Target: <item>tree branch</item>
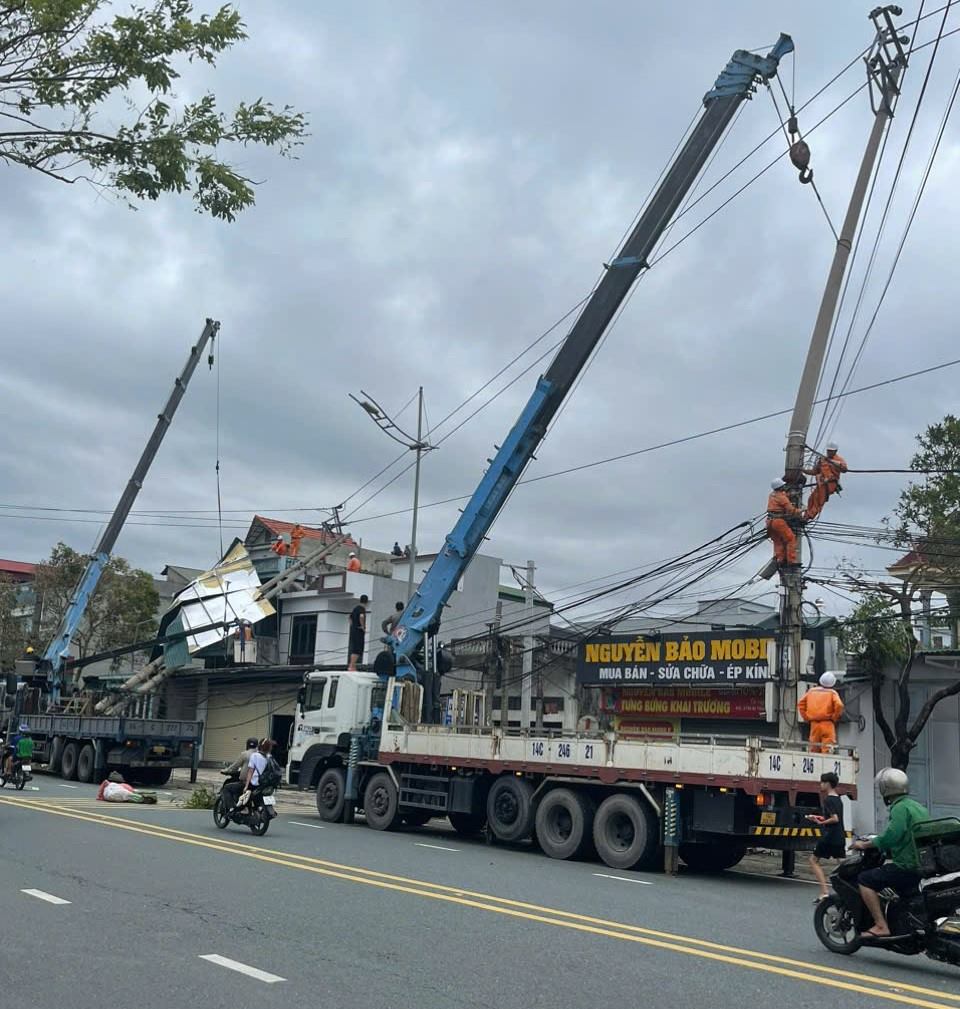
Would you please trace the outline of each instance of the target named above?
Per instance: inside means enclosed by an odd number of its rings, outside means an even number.
[[[913,725],[906,736],[911,742],[915,741],[925,726],[937,704],[946,698],[960,693],[960,677],[956,682],[939,690],[930,696],[920,710]]]
[[[882,688],[883,682],[882,671],[874,671],[871,684],[875,720],[880,729],[887,746],[892,752],[895,747],[897,740],[883,709]]]

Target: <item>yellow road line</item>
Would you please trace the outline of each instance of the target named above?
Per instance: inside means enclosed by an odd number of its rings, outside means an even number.
[[[958,1002],[960,996],[899,981],[844,971],[684,936],[671,934],[514,900],[326,861],[305,856],[192,834],[155,824],[147,826],[112,817],[69,810],[39,803],[26,804],[0,798],[1,803],[186,844],[351,882],[461,905],[517,918],[626,941],[843,990],[927,1009],[954,1009],[946,1004],[912,997],[907,992]],[[782,965],[793,965],[802,969],[796,970]]]

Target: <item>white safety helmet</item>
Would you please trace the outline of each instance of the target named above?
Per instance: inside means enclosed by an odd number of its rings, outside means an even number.
[[[355,551],[350,551],[349,554],[350,557],[354,557],[357,556]]]
[[[876,786],[885,803],[889,805],[892,800],[909,792],[909,780],[907,775],[901,770],[887,766],[877,773],[875,780]]]
[[[771,488],[774,490],[780,490],[786,486],[784,479],[778,478],[771,481]]]
[[[821,687],[831,689],[835,687],[837,679],[833,672],[827,671],[822,674],[819,678],[819,683]]]
[[[826,446],[827,452],[834,452],[838,451],[838,446],[836,442],[829,442]]]

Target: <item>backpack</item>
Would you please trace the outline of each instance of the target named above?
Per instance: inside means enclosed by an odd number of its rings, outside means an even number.
[[[280,765],[272,755],[266,755],[266,764],[259,776],[259,787],[264,788],[274,788],[282,783],[282,770]]]

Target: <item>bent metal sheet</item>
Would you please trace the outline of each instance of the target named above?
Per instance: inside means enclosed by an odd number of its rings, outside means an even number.
[[[578,646],[577,683],[584,685],[604,685],[683,684],[700,685],[762,682],[774,678],[774,639],[772,635],[748,635],[719,632],[667,634],[654,637],[611,635],[586,638]]]

